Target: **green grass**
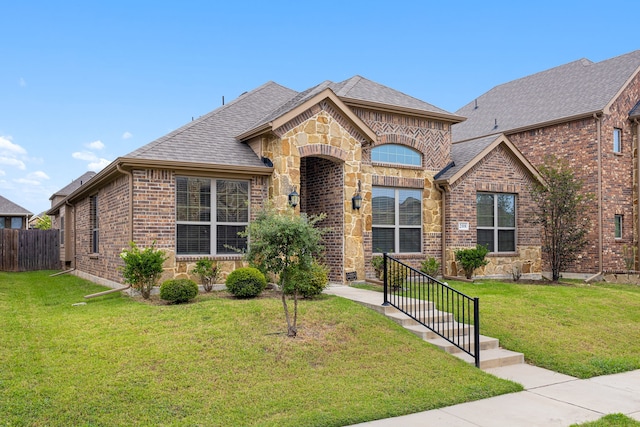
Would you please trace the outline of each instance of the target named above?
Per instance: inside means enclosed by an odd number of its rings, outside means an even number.
[[[572,424],[571,427],[640,427],[640,422],[630,418],[622,414],[610,414],[596,421],[579,424]]]
[[[484,280],[474,283],[448,281],[450,286],[470,296],[480,298],[480,329],[482,334],[498,338],[502,347],[525,354],[526,361],[534,365],[580,378],[585,378],[640,369],[640,287],[635,285],[608,284],[600,283],[588,285],[578,281],[560,284],[541,282],[537,284],[510,283],[493,280]]]
[[[82,296],[105,289],[70,275],[50,277],[48,272],[29,273],[0,273],[0,425],[31,426],[205,425],[210,426],[338,426],[411,413],[521,390],[521,386],[492,376],[438,350],[378,314],[347,300],[328,296],[300,303],[299,338],[287,338],[281,302],[274,298],[237,300],[218,293],[201,295],[188,305],[147,304],[116,293],[87,301]],[[85,300],[87,305],[72,306]]]

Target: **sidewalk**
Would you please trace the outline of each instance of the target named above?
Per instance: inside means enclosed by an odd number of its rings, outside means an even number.
[[[640,421],[640,370],[582,380],[573,377],[525,364],[520,364],[486,370],[492,375],[517,382],[524,386],[524,391],[414,414],[359,424],[357,426],[391,427],[437,426],[442,427],[562,426],[567,427],[573,424],[596,420],[608,414],[621,413]],[[383,298],[380,293],[343,286],[333,285],[326,289],[325,293],[336,295],[363,303],[377,303],[382,304]]]

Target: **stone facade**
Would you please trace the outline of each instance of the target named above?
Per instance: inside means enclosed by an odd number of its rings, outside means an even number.
[[[488,255],[489,264],[474,273],[480,276],[496,276],[509,277],[517,266],[523,274],[541,274],[541,249],[538,229],[528,222],[528,214],[534,207],[530,189],[535,181],[530,172],[523,167],[503,146],[499,145],[449,187],[446,196],[446,241],[447,251],[445,265],[445,274],[452,276],[464,275],[463,269],[455,262],[455,251],[464,248],[475,247],[477,241],[476,230],[477,223],[476,208],[476,194],[480,192],[516,194],[516,252],[503,254],[493,253]],[[460,229],[459,224],[463,222],[469,225],[467,230]]]

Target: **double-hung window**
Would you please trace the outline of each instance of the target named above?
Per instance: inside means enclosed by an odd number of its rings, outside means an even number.
[[[421,190],[383,187],[372,187],[372,203],[373,215],[372,234],[373,252],[387,253],[421,253],[422,244],[422,194]]]
[[[477,193],[477,243],[481,245],[487,246],[490,252],[515,252],[516,248],[516,196],[513,194],[499,194]]]
[[[622,151],[622,129],[618,128],[614,128],[613,133],[613,152],[617,153],[621,153]]]
[[[221,254],[232,254],[247,248],[247,237],[240,237],[238,233],[244,231],[248,225],[249,219],[249,182],[236,180],[183,177],[176,178],[177,221],[176,230],[177,254],[187,255],[192,254],[212,255]]]

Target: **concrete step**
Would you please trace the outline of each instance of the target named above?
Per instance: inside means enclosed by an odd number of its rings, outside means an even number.
[[[524,363],[524,354],[515,352],[501,348],[495,349],[481,350],[480,355],[480,368],[484,370],[494,368],[519,364]],[[457,352],[452,354],[470,363],[475,363],[474,358],[464,352]]]
[[[444,351],[451,354],[462,352],[461,349],[442,337],[430,339],[424,340],[434,345]],[[499,340],[491,337],[480,335],[480,351],[486,350],[495,349],[499,348]],[[465,342],[464,345],[465,349],[469,350],[473,350],[475,342],[472,337],[471,342]]]
[[[401,312],[397,311],[389,311],[384,314],[389,318],[393,320],[397,323],[403,326],[417,325],[421,324],[408,315]],[[431,324],[431,322],[443,324],[453,324],[452,319],[452,314],[438,311],[434,311],[427,313],[427,318]]]

